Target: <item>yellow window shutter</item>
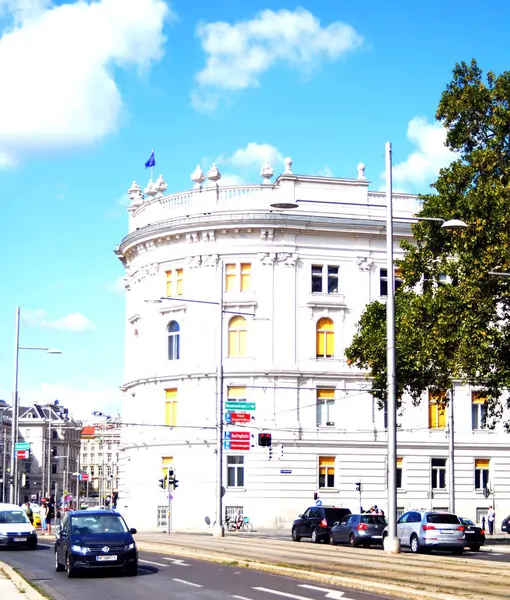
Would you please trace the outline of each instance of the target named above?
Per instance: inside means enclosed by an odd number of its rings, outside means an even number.
[[[317,331],[316,336],[316,356],[319,357],[324,357],[325,355],[325,333],[320,331]]]
[[[480,469],[489,469],[490,465],[490,460],[488,459],[475,459],[475,468]]]
[[[177,388],[173,388],[171,389],[167,389],[165,390],[166,396],[166,400],[176,400],[177,398]]]
[[[172,294],[172,271],[170,271],[172,270],[166,271],[166,296],[171,298]]]
[[[318,390],[317,388],[317,398],[322,399],[334,399],[335,395],[335,389],[323,389],[319,388]]]
[[[235,291],[236,269],[236,264],[225,264],[225,291],[230,292]]]
[[[430,403],[429,404],[429,428],[437,428],[438,426],[437,404],[432,402]]]
[[[329,331],[325,333],[326,337],[326,356],[329,357],[333,357],[334,355],[334,333],[330,331]]]
[[[178,269],[176,270],[177,284],[177,295],[182,295],[183,293],[183,269]]]
[[[173,401],[167,401],[165,404],[165,426],[172,426],[173,424]]]
[[[238,332],[236,331],[229,331],[228,354],[229,357],[235,357],[239,356],[238,337]]]
[[[401,458],[397,458],[396,461],[396,467],[401,469],[403,466],[403,459]]]
[[[162,457],[162,465],[164,466],[168,466],[173,464],[173,457]]]
[[[241,291],[246,291],[250,289],[251,285],[251,263],[241,263]]]
[[[242,357],[247,356],[247,334],[246,330],[242,331],[239,331],[239,356]]]
[[[320,466],[334,466],[335,462],[335,457],[321,457],[320,456],[319,461]]]
[[[229,400],[244,399],[246,398],[246,386],[229,386],[227,392],[227,396]]]

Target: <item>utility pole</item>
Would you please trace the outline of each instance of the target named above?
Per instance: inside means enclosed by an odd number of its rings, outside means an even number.
[[[448,463],[449,471],[449,509],[451,513],[455,514],[455,451],[454,428],[454,387],[452,384],[451,393],[451,397],[448,408],[449,426],[449,459]]]
[[[224,390],[223,355],[224,305],[223,288],[224,290],[224,265],[221,261],[219,272],[219,279],[220,291],[218,321],[219,327],[218,361],[217,372],[217,453],[217,464],[216,517],[217,527],[213,534],[215,537],[224,537],[223,514],[223,420]]]
[[[51,498],[52,494],[52,482],[51,478],[52,472],[52,445],[51,447],[52,439],[52,410],[50,406],[48,406],[48,413],[49,417],[48,422],[48,435],[47,458],[47,477],[48,497]]]

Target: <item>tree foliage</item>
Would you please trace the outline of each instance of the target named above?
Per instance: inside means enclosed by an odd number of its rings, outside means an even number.
[[[396,292],[396,345],[398,398],[408,393],[416,404],[427,389],[449,390],[456,380],[486,389],[489,400],[489,425],[493,426],[502,413],[501,396],[510,385],[510,278],[489,275],[490,271],[510,272],[510,71],[497,76],[490,72],[485,77],[474,59],[470,64],[462,63],[455,66],[453,78],[442,95],[436,114],[447,130],[446,145],[457,154],[457,159],[441,172],[433,187],[435,192],[421,197],[423,204],[419,217],[459,218],[469,224],[466,230],[444,231],[438,223],[422,221],[412,225],[414,243],[403,242],[404,259],[396,261],[402,272],[403,284]],[[386,306],[377,300],[367,306],[359,321],[356,335],[346,353],[350,365],[365,369],[373,381],[373,394],[384,404],[386,397]]]

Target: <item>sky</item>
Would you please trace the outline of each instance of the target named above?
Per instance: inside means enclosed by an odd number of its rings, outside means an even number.
[[[123,380],[124,306],[123,269],[112,251],[127,233],[127,190],[134,179],[144,188],[149,176],[143,165],[155,149],[156,175],[163,174],[171,193],[191,189],[190,175],[198,163],[206,171],[215,160],[226,183],[260,183],[260,166],[268,159],[281,174],[284,156],[292,157],[294,173],[355,177],[357,162],[366,164],[366,176],[377,191],[383,183],[385,141],[394,144],[394,188],[414,193],[424,192],[453,157],[444,146],[444,129],[435,120],[435,110],[456,63],[476,58],[481,69],[501,73],[509,65],[508,29],[510,2],[495,0],[490,11],[475,0],[430,0],[426,3],[366,0],[360,4],[341,0],[304,0],[299,4],[282,0],[194,0],[98,0],[94,1],[0,0],[0,171],[5,279],[0,294],[0,399],[12,400],[16,307],[21,306],[20,346],[60,348],[62,355],[21,349],[19,357],[19,391],[22,404],[59,400],[79,418],[89,420],[93,410],[115,415],[122,405],[119,388]]]

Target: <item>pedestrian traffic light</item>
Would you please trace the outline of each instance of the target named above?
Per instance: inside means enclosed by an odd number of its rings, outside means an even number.
[[[362,486],[361,482],[356,482],[356,490],[357,492],[361,492],[362,490]]]
[[[163,478],[161,479],[159,479],[159,487],[163,489],[165,489],[165,479]]]
[[[264,447],[270,447],[272,444],[272,435],[269,433],[259,433],[258,436],[258,445]]]

